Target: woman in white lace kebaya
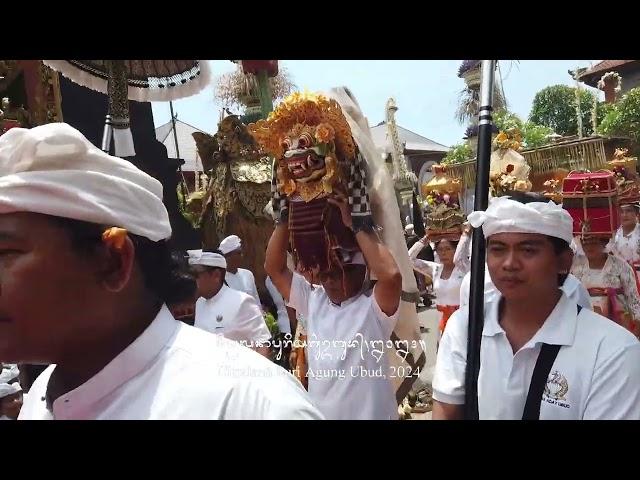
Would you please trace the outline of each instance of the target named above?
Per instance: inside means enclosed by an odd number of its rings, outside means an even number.
[[[445,239],[440,240],[435,243],[435,251],[438,256],[439,262],[432,262],[419,259],[417,257],[421,250],[427,245],[428,241],[426,237],[416,242],[408,251],[414,269],[432,279],[434,292],[436,297],[436,307],[442,314],[439,326],[441,336],[449,318],[459,307],[459,298],[462,281],[465,275],[470,269],[470,262],[467,252],[470,238],[466,230],[458,242]]]
[[[607,254],[605,248],[609,239],[595,236],[582,238],[582,245],[585,255],[574,257],[571,273],[579,279],[587,289],[592,299],[594,310],[628,329],[637,336],[640,332],[640,300],[633,270],[624,260],[614,255]]]

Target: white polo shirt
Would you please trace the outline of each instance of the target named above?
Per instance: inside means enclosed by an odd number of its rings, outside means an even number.
[[[200,298],[196,301],[194,326],[215,334],[221,335],[231,340],[244,343],[248,346],[266,342],[272,337],[264,320],[262,312],[251,296],[223,285],[217,294],[210,299]]]
[[[227,285],[231,288],[246,293],[252,297],[260,307],[261,303],[255,282],[254,274],[250,270],[238,268],[236,274],[226,271],[225,278]]]
[[[49,366],[34,382],[19,415],[19,420],[53,419],[322,419],[318,411],[312,406],[305,391],[291,374],[260,355],[220,336],[216,336],[174,320],[167,308],[163,306],[157,317],[141,335],[98,373],[82,385],[53,401],[53,411],[47,410],[45,398],[48,381],[56,365]]]
[[[323,287],[309,284],[301,275],[294,272],[290,292],[289,305],[305,318],[307,338],[308,382],[309,395],[314,403],[327,419],[377,419],[381,420],[398,419],[397,406],[393,385],[389,375],[389,363],[385,353],[385,347],[397,322],[399,307],[393,316],[384,315],[376,301],[372,291],[351,298],[340,305],[332,304]]]
[[[480,373],[478,383],[480,419],[521,419],[532,375],[542,343],[562,345],[548,378],[540,409],[540,419],[640,419],[640,342],[624,328],[588,309],[582,309],[578,319],[576,303],[564,294],[541,328],[515,355],[504,331],[498,323],[499,296],[485,303],[485,322],[482,334]],[[468,330],[468,308],[464,307],[452,315],[440,343],[433,383],[433,399],[450,404],[463,404]]]

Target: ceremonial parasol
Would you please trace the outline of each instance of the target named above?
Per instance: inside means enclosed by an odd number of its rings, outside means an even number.
[[[210,83],[210,72],[206,61],[196,60],[43,60],[44,64],[76,83],[107,95],[109,100],[101,149],[109,152],[111,139],[113,134],[115,155],[122,157],[134,156],[135,152],[129,122],[128,100],[144,102],[155,101],[170,101],[196,94]]]

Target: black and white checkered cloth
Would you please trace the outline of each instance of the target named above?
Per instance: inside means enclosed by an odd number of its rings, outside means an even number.
[[[369,230],[374,228],[366,179],[367,173],[366,164],[362,155],[358,151],[355,161],[350,168],[350,175],[348,183],[348,199],[351,210],[354,232],[364,229]]]
[[[277,185],[277,170],[278,160],[274,159],[272,167],[271,195],[272,199],[272,206],[276,224],[288,220],[288,201],[286,195],[282,195],[278,190]]]

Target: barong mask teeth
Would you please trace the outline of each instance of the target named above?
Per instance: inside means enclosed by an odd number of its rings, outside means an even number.
[[[328,153],[336,150],[333,141],[335,133],[332,127],[327,124],[322,124],[315,128],[306,125],[296,124],[289,134],[282,139],[284,153],[283,158],[280,162],[280,167],[286,167],[289,178],[293,177],[294,182],[305,183],[323,178],[329,169],[329,177],[335,174],[335,159]],[[319,136],[318,132],[326,133],[325,137]],[[317,140],[324,137],[325,141]]]

